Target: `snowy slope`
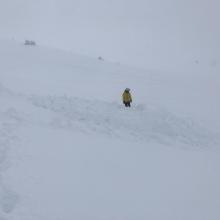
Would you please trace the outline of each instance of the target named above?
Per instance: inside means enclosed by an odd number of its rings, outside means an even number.
[[[27,47],[15,42],[0,42],[0,143],[0,162],[1,166],[0,191],[1,219],[43,220],[98,219],[181,219],[216,220],[220,218],[219,206],[220,202],[220,175],[218,171],[220,155],[220,123],[218,115],[220,108],[218,101],[219,76],[204,73],[192,75],[177,73],[161,73],[157,71],[145,71],[122,66],[43,47]],[[125,87],[131,87],[135,99],[131,109],[125,109],[121,104],[121,93]]]

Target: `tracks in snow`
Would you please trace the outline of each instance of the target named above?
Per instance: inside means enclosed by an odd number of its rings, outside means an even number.
[[[9,167],[10,161],[8,155],[9,152],[18,139],[14,134],[16,129],[20,124],[22,120],[17,112],[14,108],[8,108],[8,109],[2,112],[1,110],[0,115],[0,209],[1,207],[0,215],[0,219],[7,220],[5,219],[11,218],[11,214],[15,208],[19,200],[19,197],[16,192],[15,192],[8,187],[4,182],[4,171]]]

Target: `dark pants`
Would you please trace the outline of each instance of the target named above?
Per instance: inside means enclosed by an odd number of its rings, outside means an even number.
[[[124,101],[125,107],[131,107],[130,102],[125,102]]]

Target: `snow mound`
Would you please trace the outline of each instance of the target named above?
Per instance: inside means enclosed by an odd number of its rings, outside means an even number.
[[[179,117],[163,109],[141,105],[134,106],[126,110],[123,106],[116,103],[110,103],[102,101],[93,101],[65,96],[57,97],[59,96],[32,96],[29,100],[33,105],[46,110],[50,110],[56,114],[51,117],[49,124],[54,128],[59,128],[83,132],[84,133],[102,133],[103,135],[121,139],[126,139],[130,141],[143,141],[169,145],[175,143],[181,144],[186,147],[195,148],[209,148],[213,146],[217,146],[220,143],[219,136],[200,126],[197,123],[190,119]]]

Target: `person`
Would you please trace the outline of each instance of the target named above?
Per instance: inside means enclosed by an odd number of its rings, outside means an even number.
[[[126,107],[131,107],[132,97],[130,91],[129,87],[128,89],[127,87],[123,93],[122,98],[122,99],[125,106]]]

